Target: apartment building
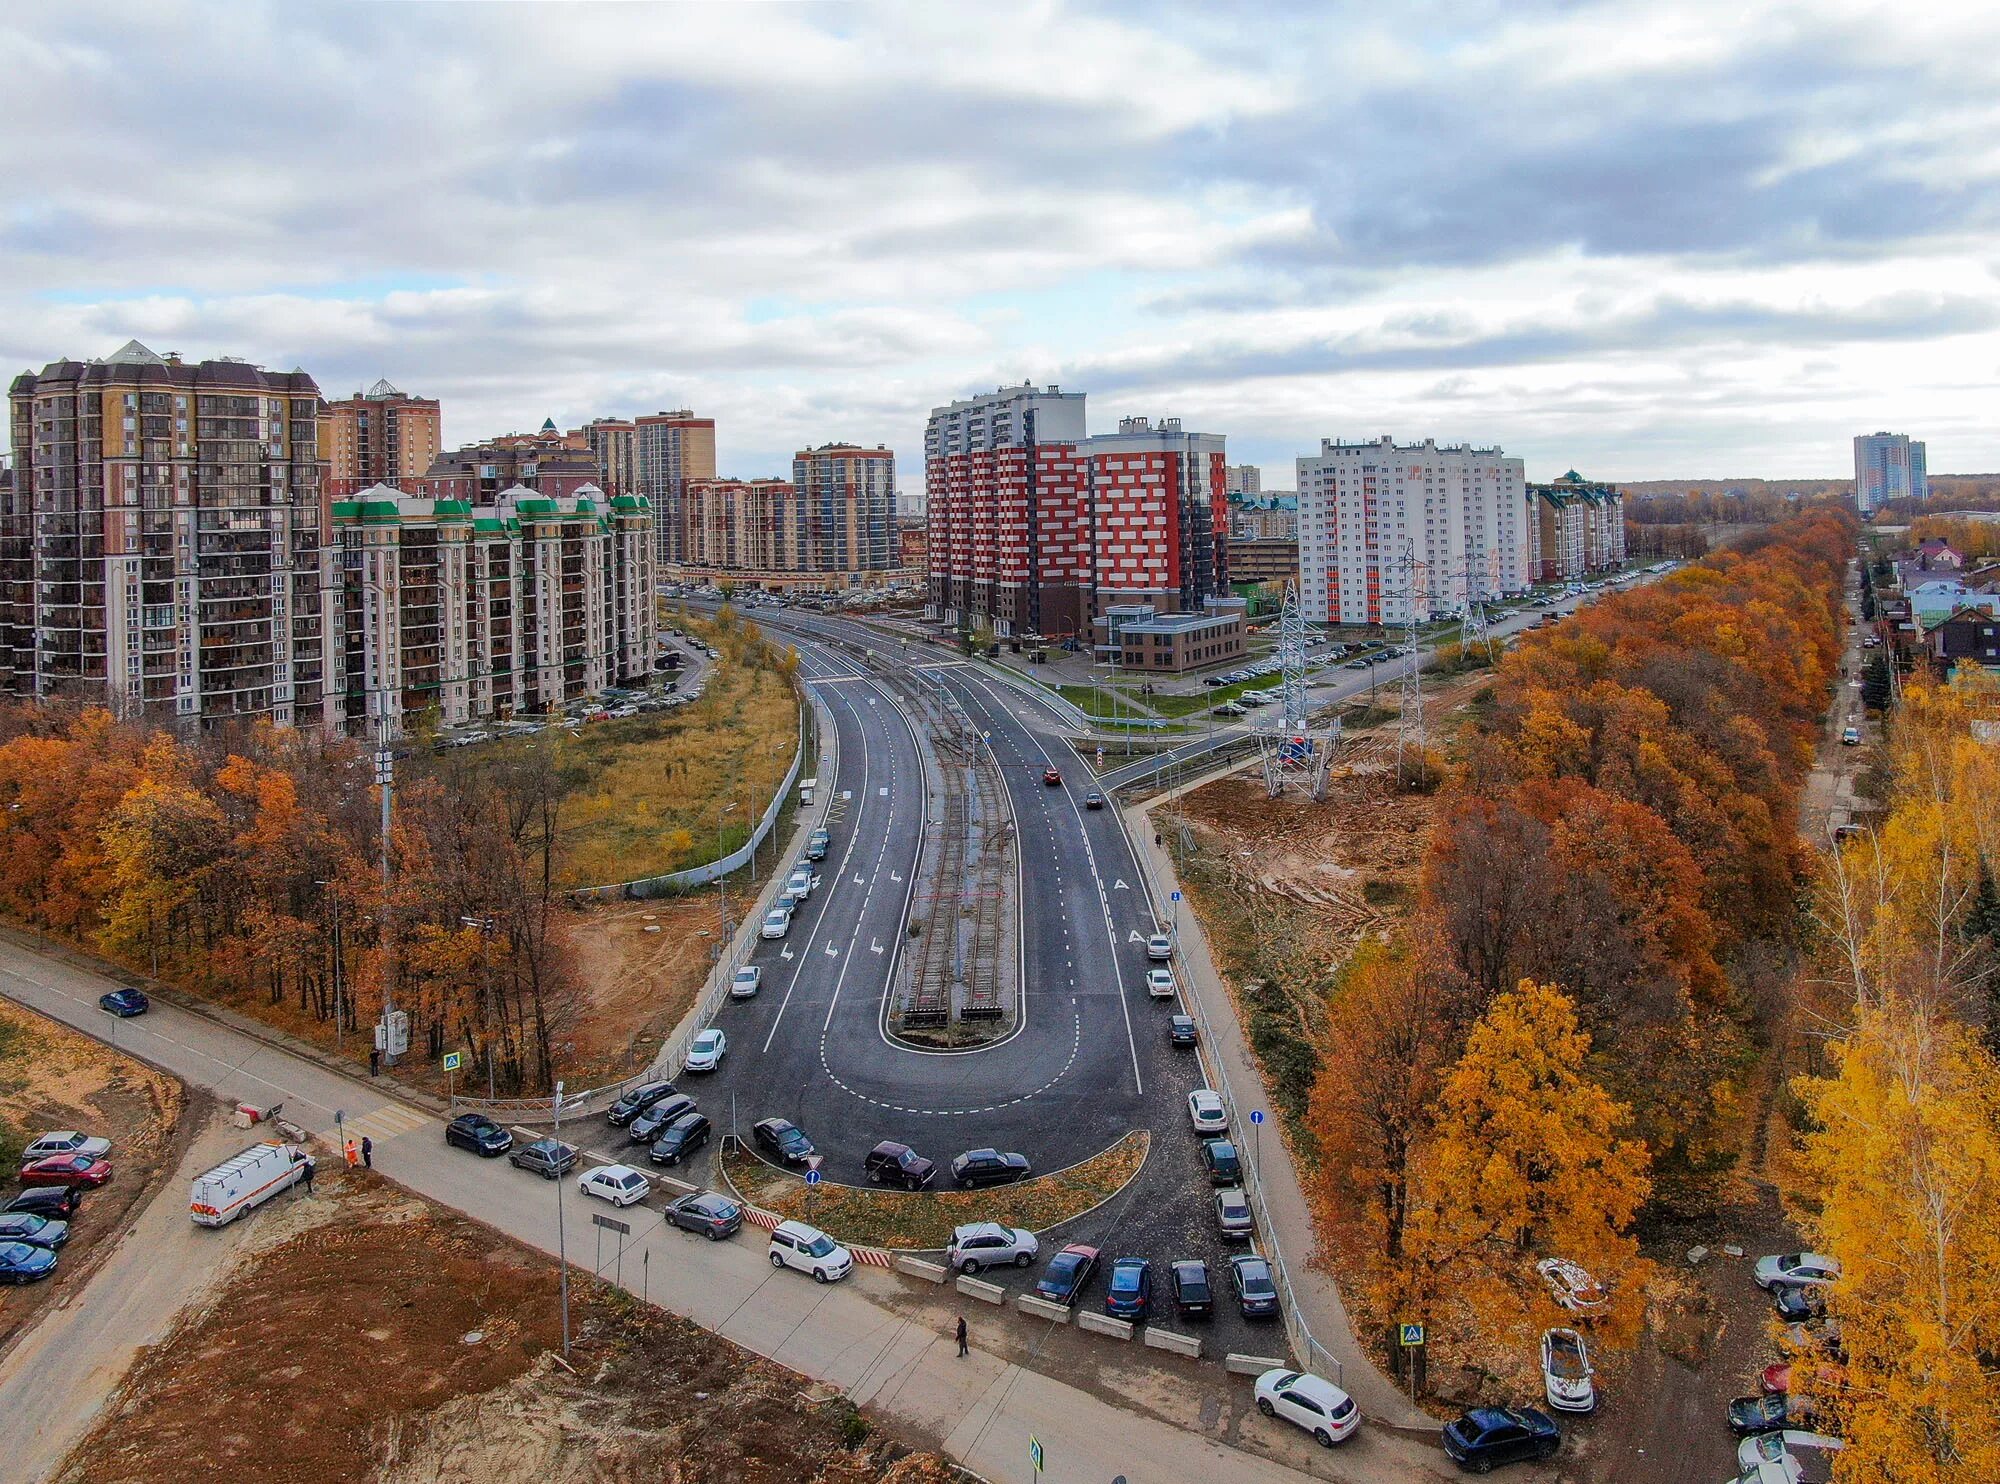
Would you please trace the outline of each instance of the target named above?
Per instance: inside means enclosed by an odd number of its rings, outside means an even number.
[[[234,357],[189,363],[132,341],[102,360],[60,360],[14,378],[9,391],[15,489],[0,507],[0,639],[8,688],[14,694],[103,704],[122,718],[217,727],[239,722],[318,723],[329,715],[340,684],[339,653],[326,616],[334,579],[321,524],[321,493],[330,441],[318,386],[303,371],[271,372]]]
[[[794,454],[792,482],[803,508],[807,527],[807,562],[812,570],[841,575],[847,585],[860,585],[867,574],[882,573],[898,565],[899,549],[895,525],[895,465],[893,453],[883,445],[867,448],[851,444],[831,443]]]
[[[441,451],[441,409],[438,400],[407,395],[383,378],[364,391],[326,404],[330,435],[330,464],[324,488],[329,497],[342,497],[379,483],[414,488]]]
[[[637,474],[637,429],[634,421],[611,418],[599,418],[586,425],[578,434],[590,451],[596,464],[600,488],[610,497],[639,493]]]
[[[792,482],[775,478],[723,479],[689,481],[683,493],[683,562],[674,565],[674,574],[793,573],[806,571],[810,547],[805,505]]]
[[[1624,564],[1626,550],[1622,493],[1611,485],[1589,481],[1572,469],[1552,483],[1526,486],[1535,538],[1534,576],[1537,581],[1569,580]]]
[[[1422,621],[1463,607],[1469,595],[1486,599],[1529,588],[1537,557],[1521,459],[1504,456],[1503,450],[1426,442],[1402,446],[1387,435],[1371,443],[1323,440],[1318,455],[1297,458],[1301,605],[1310,621],[1362,625]]]
[[[430,498],[455,500],[487,506],[496,502],[502,493],[519,486],[552,498],[572,499],[587,486],[602,495],[597,461],[583,432],[562,433],[549,421],[536,433],[502,435],[437,456],[412,488]]]
[[[1160,613],[1200,611],[1206,599],[1228,594],[1227,502],[1223,436],[1183,431],[1178,419],[1121,418],[1117,432],[1089,437],[1079,449],[1086,461],[1092,613],[1109,604],[1150,604]]]
[[[1253,464],[1227,465],[1225,473],[1225,490],[1234,502],[1248,496],[1255,496],[1261,493],[1261,467]]]
[[[1231,542],[1266,540],[1296,540],[1298,527],[1296,496],[1288,494],[1282,502],[1271,496],[1261,496],[1256,504],[1232,503],[1229,514]]]
[[[1300,546],[1296,540],[1255,538],[1251,539],[1232,539],[1229,551],[1229,574],[1232,583],[1239,586],[1252,584],[1267,585],[1280,589],[1286,581],[1297,582],[1300,576]]]
[[[338,697],[338,722],[357,735],[372,735],[385,702],[391,734],[400,734],[421,714],[444,725],[544,711],[650,675],[656,643],[651,512],[643,496],[606,496],[592,485],[558,497],[516,485],[487,502],[409,494],[385,484],[333,504],[333,528],[339,575],[339,636],[347,679]]]
[[[634,468],[635,492],[647,496],[654,512],[658,562],[663,564],[683,561],[686,523],[682,505],[688,483],[717,478],[714,419],[695,417],[690,408],[645,415],[635,419]]]
[[[1901,434],[1881,432],[1854,437],[1855,495],[1860,513],[1865,519],[1890,501],[1902,499],[1921,501],[1928,497],[1925,443]]]

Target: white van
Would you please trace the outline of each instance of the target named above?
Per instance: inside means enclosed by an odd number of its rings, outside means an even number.
[[[256,1145],[192,1180],[190,1203],[191,1218],[195,1224],[212,1227],[225,1225],[286,1189],[305,1180],[315,1161],[295,1146],[275,1141]]]

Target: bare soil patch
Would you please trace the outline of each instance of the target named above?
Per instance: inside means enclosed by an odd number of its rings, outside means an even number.
[[[584,1082],[627,1075],[648,1065],[664,1040],[693,1006],[712,966],[711,953],[717,940],[718,914],[713,895],[589,907],[572,920],[568,934],[587,1005],[573,1030],[574,1051],[564,1062]]]

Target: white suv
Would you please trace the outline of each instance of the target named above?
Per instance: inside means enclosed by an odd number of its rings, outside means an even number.
[[[823,1283],[841,1280],[854,1267],[852,1254],[824,1232],[803,1222],[788,1220],[779,1224],[771,1233],[768,1255],[773,1268],[791,1268],[810,1273],[816,1281]]]
[[[1024,1229],[1010,1228],[995,1222],[978,1222],[955,1227],[947,1256],[947,1268],[969,1275],[975,1275],[984,1268],[1008,1264],[1025,1268],[1035,1260],[1039,1250],[1038,1238]]]

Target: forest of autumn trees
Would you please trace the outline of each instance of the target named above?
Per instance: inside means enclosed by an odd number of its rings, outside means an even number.
[[[1534,1282],[1536,1256],[1566,1256],[1615,1281],[1604,1339],[1636,1334],[1644,1303],[1632,1223],[1642,1208],[1703,1209],[1734,1156],[1743,1090],[1760,1024],[1787,982],[1813,855],[1798,836],[1800,797],[1840,654],[1840,580],[1856,536],[1852,517],[1833,511],[1792,518],[1656,583],[1604,598],[1553,629],[1528,635],[1507,655],[1445,799],[1414,914],[1401,940],[1356,957],[1333,1004],[1311,1119],[1326,1148],[1315,1189],[1330,1231],[1367,1234],[1347,1252],[1397,1317],[1437,1317],[1447,1301],[1470,1327],[1523,1334],[1554,1317]],[[1465,1193],[1475,1179],[1482,1191],[1469,1216]]]

